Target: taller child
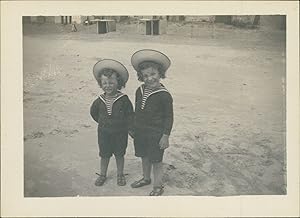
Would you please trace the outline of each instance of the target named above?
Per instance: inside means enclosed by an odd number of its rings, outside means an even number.
[[[131,188],[137,188],[151,184],[151,170],[153,166],[153,179],[154,177],[153,189],[149,195],[152,196],[158,196],[163,194],[164,190],[162,178],[163,176],[163,167],[162,163],[164,150],[169,147],[169,135],[170,135],[173,123],[173,100],[171,95],[164,85],[160,81],[166,77],[166,72],[170,65],[170,59],[162,53],[158,51],[147,49],[143,49],[133,54],[131,60],[132,65],[137,72],[138,80],[144,83],[136,90],[134,129],[134,139],[135,155],[142,158],[142,162],[143,178],[131,184]]]

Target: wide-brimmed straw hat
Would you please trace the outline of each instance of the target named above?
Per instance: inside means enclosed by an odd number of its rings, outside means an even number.
[[[96,80],[99,81],[99,80],[104,69],[111,69],[117,72],[125,83],[128,81],[129,74],[125,66],[121,63],[115,60],[111,59],[104,59],[99,61],[94,65],[93,69],[93,73]]]
[[[136,71],[137,71],[141,70],[139,68],[140,64],[146,61],[153,62],[158,64],[161,65],[162,69],[162,70],[167,71],[167,70],[170,66],[171,62],[169,58],[164,54],[162,52],[151,49],[143,49],[136,52],[132,55],[131,60],[132,65]]]

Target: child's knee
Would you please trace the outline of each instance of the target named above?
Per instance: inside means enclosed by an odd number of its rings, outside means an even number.
[[[123,159],[124,161],[124,155],[114,155],[115,157],[115,159],[120,160],[122,160]]]
[[[158,168],[162,167],[162,161],[154,161],[153,163],[152,161],[153,167]]]

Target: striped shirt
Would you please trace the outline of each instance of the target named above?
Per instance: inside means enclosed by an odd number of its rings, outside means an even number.
[[[163,86],[162,86],[158,88],[152,88],[144,86],[142,86],[141,89],[142,94],[143,98],[142,96],[141,109],[143,110],[145,108],[146,102],[148,98],[148,97],[157,92],[163,91],[167,91],[165,87]]]
[[[143,91],[143,95],[141,105],[141,109],[144,109],[147,98],[151,95],[154,89],[147,87],[145,87]]]
[[[101,94],[100,97],[105,104],[106,106],[107,112],[110,116],[112,113],[112,109],[114,102],[122,96],[124,95],[124,94],[120,92],[115,95],[113,96],[108,96],[104,94]]]

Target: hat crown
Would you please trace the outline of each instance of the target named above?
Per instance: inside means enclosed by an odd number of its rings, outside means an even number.
[[[136,71],[140,71],[139,70],[140,65],[144,62],[152,62],[161,65],[163,70],[166,71],[170,66],[171,62],[169,58],[166,55],[159,51],[151,49],[143,49],[136,52],[132,55],[131,60],[132,65]]]
[[[93,68],[93,73],[96,80],[98,80],[102,74],[105,68],[106,69],[110,69],[118,73],[124,82],[125,84],[128,80],[129,75],[126,68],[123,64],[118,61],[111,59],[102,59],[95,64]]]

